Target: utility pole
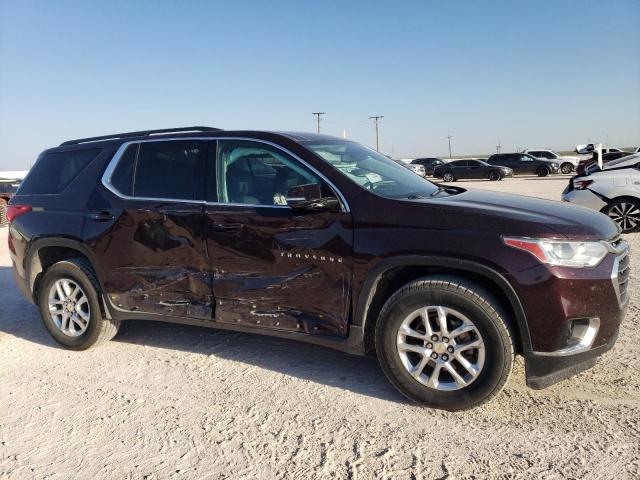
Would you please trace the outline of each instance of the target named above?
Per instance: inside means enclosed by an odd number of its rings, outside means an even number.
[[[496,153],[499,154],[500,154],[501,150],[501,144],[500,140],[498,140],[498,144],[496,146]]]
[[[319,133],[320,133],[320,128],[321,116],[325,114],[325,112],[313,112],[312,114],[316,116],[316,132]]]
[[[453,138],[453,136],[449,134],[446,138],[448,139],[449,155],[450,160],[452,156],[451,149],[451,138]]]
[[[384,116],[378,115],[376,116],[370,116],[369,118],[374,120],[375,124],[376,138],[376,151],[380,152],[379,151],[379,123],[380,119],[384,118]]]

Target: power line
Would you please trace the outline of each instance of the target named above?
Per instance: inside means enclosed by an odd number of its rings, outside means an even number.
[[[448,139],[449,152],[449,156],[450,160],[452,158],[451,147],[451,138],[453,138],[453,136],[449,134],[446,138]]]
[[[376,151],[379,151],[379,120],[385,117],[381,115],[376,115],[378,116],[370,116],[369,118],[374,120],[375,124],[376,138]]]
[[[324,112],[313,112],[312,114],[316,116],[316,129],[317,133],[320,133],[320,128],[321,116],[327,114]]]

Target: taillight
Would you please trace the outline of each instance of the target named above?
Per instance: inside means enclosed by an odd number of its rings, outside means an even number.
[[[574,180],[573,185],[574,185],[574,189],[579,190],[583,190],[587,189],[588,186],[593,183],[593,180]]]
[[[25,214],[31,211],[32,209],[31,205],[13,205],[11,204],[7,206],[6,219],[10,223],[14,220],[20,216]]]

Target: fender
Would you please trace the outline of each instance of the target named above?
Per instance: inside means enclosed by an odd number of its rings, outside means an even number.
[[[383,260],[370,270],[364,283],[357,302],[353,325],[362,326],[362,331],[366,331],[367,314],[376,291],[377,286],[384,273],[393,268],[405,266],[424,266],[448,268],[473,273],[482,276],[496,283],[506,296],[514,312],[520,336],[523,352],[531,351],[531,343],[529,330],[524,309],[514,289],[504,276],[494,269],[478,262],[468,260],[436,256],[402,256]]]
[[[45,247],[61,247],[76,250],[87,258],[91,264],[92,268],[96,271],[92,252],[78,239],[59,237],[45,237],[32,241],[25,256],[25,271],[29,288],[33,294],[35,280],[38,274],[42,272],[42,267],[38,255],[39,250]],[[101,287],[103,287],[102,283],[98,275],[96,275]]]

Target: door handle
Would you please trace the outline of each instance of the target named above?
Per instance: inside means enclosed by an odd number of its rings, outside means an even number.
[[[114,215],[106,211],[101,211],[103,212],[96,213],[91,215],[90,218],[95,221],[101,222],[105,222],[110,221],[114,219]]]
[[[229,232],[230,231],[237,231],[241,229],[242,225],[243,224],[237,223],[212,223],[211,225],[211,229],[215,231]]]

